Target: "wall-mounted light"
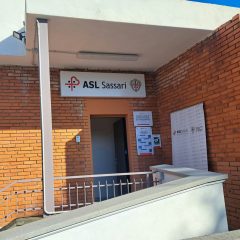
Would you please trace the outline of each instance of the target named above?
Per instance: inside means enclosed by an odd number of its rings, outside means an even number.
[[[26,35],[25,31],[21,32],[13,31],[13,37],[23,42],[24,42],[25,45],[26,43]]]
[[[95,52],[85,51],[81,51],[77,53],[77,57],[81,59],[96,60],[107,60],[124,61],[137,61],[139,57],[139,55],[137,54],[121,53],[105,52]]]

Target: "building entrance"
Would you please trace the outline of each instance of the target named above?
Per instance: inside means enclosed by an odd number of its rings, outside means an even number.
[[[127,146],[127,142],[126,127],[125,118],[119,117],[91,117],[91,126],[92,146],[93,166],[93,170],[94,174],[124,173],[129,171],[128,152]],[[125,176],[120,179],[117,177],[113,177],[95,178],[95,184],[106,184],[106,181],[110,183],[122,181],[126,180]],[[101,193],[101,201],[107,198],[105,191]],[[98,201],[100,196],[98,190],[95,193],[95,201]],[[108,197],[112,195],[118,193],[113,193],[109,188]]]

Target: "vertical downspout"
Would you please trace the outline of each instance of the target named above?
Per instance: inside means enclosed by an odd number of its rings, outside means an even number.
[[[48,23],[47,19],[37,19],[38,41],[39,70],[40,92],[41,114],[41,124],[42,146],[42,161],[43,183],[43,190],[44,212],[46,214],[53,214],[55,209],[54,208],[54,181],[53,164],[52,131],[52,118],[51,101],[50,78],[49,52],[48,31]]]

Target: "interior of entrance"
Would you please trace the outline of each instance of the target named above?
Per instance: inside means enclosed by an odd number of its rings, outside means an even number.
[[[92,146],[93,166],[93,170],[94,174],[104,174],[121,173],[125,173],[129,171],[128,154],[127,144],[126,127],[125,118],[121,117],[91,117],[91,126]],[[118,182],[120,177],[106,177],[104,178],[97,178],[94,180],[95,184],[105,184],[106,181],[111,182]],[[99,199],[99,193],[95,192],[95,200],[98,201]],[[107,197],[102,192],[101,196],[102,200]],[[107,194],[111,195],[111,192]],[[111,189],[108,190],[111,191]]]

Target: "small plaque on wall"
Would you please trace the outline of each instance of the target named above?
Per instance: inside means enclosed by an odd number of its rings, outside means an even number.
[[[160,134],[154,134],[152,135],[153,137],[153,143],[154,147],[161,147],[161,138]]]
[[[144,126],[149,126],[149,127],[153,126],[152,112],[150,111],[134,111],[133,113],[134,121],[134,125],[135,127]]]

